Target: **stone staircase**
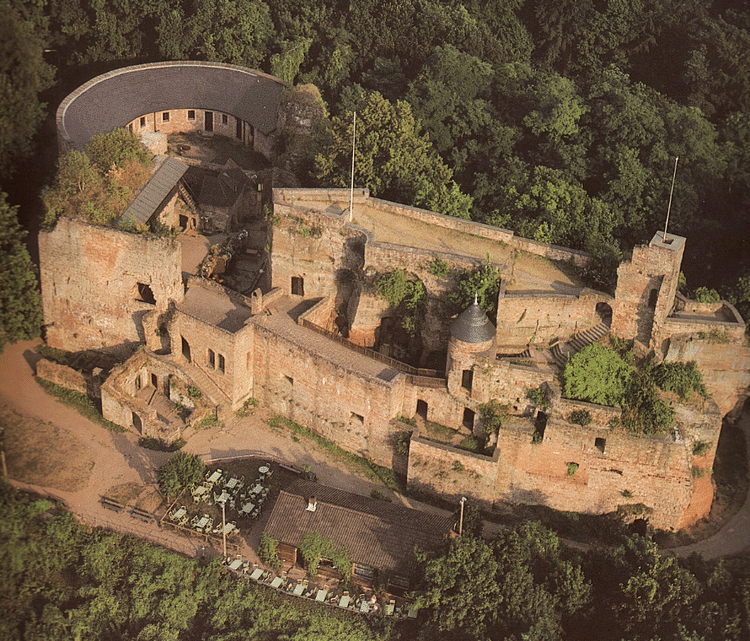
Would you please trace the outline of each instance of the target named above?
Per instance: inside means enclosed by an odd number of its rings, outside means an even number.
[[[188,189],[181,180],[178,183],[178,192],[185,202],[192,210],[196,215],[200,215],[201,213],[200,209],[197,204],[195,200]]]
[[[562,369],[565,365],[568,359],[591,343],[599,341],[607,335],[610,330],[609,326],[602,321],[600,324],[576,335],[569,341],[565,343],[557,343],[553,345],[550,351],[556,364]]]

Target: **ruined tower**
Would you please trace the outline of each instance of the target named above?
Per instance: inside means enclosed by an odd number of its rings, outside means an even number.
[[[658,231],[647,246],[638,246],[634,248],[631,260],[619,264],[611,330],[621,338],[634,339],[651,348],[658,346],[660,329],[664,321],[673,311],[681,264],[685,246],[685,238],[670,233],[664,238],[664,232]]]

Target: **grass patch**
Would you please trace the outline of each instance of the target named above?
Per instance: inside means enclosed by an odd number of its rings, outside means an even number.
[[[476,453],[482,453],[484,449],[484,444],[478,439],[473,435],[467,435],[458,445],[459,448]]]
[[[38,353],[47,359],[62,365],[67,365],[73,353],[67,351],[55,348],[42,344],[41,344],[36,347],[37,354]]]
[[[112,431],[119,432],[126,432],[126,428],[109,421],[103,417],[91,399],[84,394],[57,385],[48,381],[36,378],[37,383],[50,395],[53,396],[65,404],[79,412],[83,417]]]
[[[224,423],[217,418],[210,409],[206,414],[196,426],[197,429],[212,428],[216,427],[220,428],[224,428]]]
[[[138,446],[148,449],[156,451],[173,452],[179,450],[186,444],[185,440],[181,438],[170,444],[158,438],[140,437],[138,442]]]
[[[343,449],[337,445],[318,435],[308,428],[302,426],[289,419],[276,415],[266,422],[271,428],[291,431],[293,435],[312,441],[327,452],[336,460],[345,464],[354,471],[375,482],[381,482],[391,489],[398,491],[402,491],[402,484],[394,471],[376,464],[364,458]]]
[[[429,438],[433,440],[445,443],[450,443],[457,433],[454,429],[445,426],[440,424],[429,421],[425,421],[425,430]]]

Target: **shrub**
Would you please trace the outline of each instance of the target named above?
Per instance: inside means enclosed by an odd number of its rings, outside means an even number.
[[[718,303],[721,299],[720,295],[716,290],[705,287],[698,287],[693,293],[694,299],[699,302],[704,303]]]
[[[495,399],[492,400],[479,406],[480,418],[483,424],[486,435],[497,433],[502,426],[502,423],[508,418],[510,409],[509,405],[500,403]]]
[[[439,257],[436,257],[428,263],[428,270],[431,275],[438,277],[444,277],[450,274],[451,270],[449,264],[444,260]]]
[[[198,399],[202,397],[202,393],[200,389],[194,386],[189,386],[188,389],[188,395],[192,398]]]
[[[699,457],[704,455],[711,447],[709,443],[702,441],[696,441],[693,445],[692,452],[694,456]]]
[[[501,280],[501,271],[493,265],[489,256],[481,265],[464,271],[457,275],[457,289],[447,295],[450,314],[461,313],[472,304],[476,295],[480,306],[488,315],[491,320],[495,319],[497,311],[497,301]]]
[[[457,472],[463,472],[465,469],[463,465],[460,461],[456,460],[453,464],[453,470]]]
[[[688,362],[663,362],[656,368],[654,377],[656,383],[661,389],[678,394],[681,400],[687,400],[692,396],[693,392],[697,392],[701,397],[707,397],[707,392],[702,377],[702,373],[698,369],[695,361]]]
[[[410,436],[407,432],[398,436],[395,447],[398,454],[403,455],[408,455],[410,447]]]
[[[544,411],[549,408],[550,402],[546,386],[542,385],[537,388],[526,388],[526,398],[531,401],[535,405]]]
[[[573,356],[566,364],[562,374],[563,384],[563,395],[568,398],[604,405],[622,404],[625,398],[633,369],[614,351],[597,343],[592,343]]]
[[[247,416],[253,413],[256,408],[258,407],[259,403],[256,399],[251,397],[246,400],[241,409],[237,410],[236,415],[239,419]]]
[[[569,462],[565,465],[567,465],[567,472],[568,476],[574,476],[577,471],[579,468],[579,464],[575,462]]]
[[[186,488],[191,487],[202,481],[206,471],[206,466],[198,455],[180,452],[168,463],[158,471],[159,486],[164,496],[170,499],[175,497]]]
[[[371,498],[388,502],[392,502],[391,498],[381,491],[377,489],[372,489],[370,494]]]
[[[332,541],[324,537],[316,531],[304,535],[299,547],[300,552],[305,560],[308,573],[311,578],[316,578],[319,562],[322,557],[330,560],[338,571],[343,574],[345,581],[350,580],[352,563],[350,554],[348,549],[339,550]]]
[[[390,306],[396,310],[402,320],[402,327],[412,336],[417,335],[425,313],[426,297],[426,289],[420,280],[409,280],[404,270],[398,269],[379,277],[376,286],[378,294],[388,302]]]
[[[259,559],[277,572],[283,567],[283,562],[277,554],[278,541],[264,531],[261,535],[258,551]]]
[[[590,424],[592,420],[590,413],[586,410],[574,410],[570,416],[570,422],[584,427]]]

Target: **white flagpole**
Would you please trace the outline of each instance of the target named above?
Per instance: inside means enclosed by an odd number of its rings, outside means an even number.
[[[667,230],[670,213],[675,182],[678,161],[680,157],[676,156],[675,161],[673,176],[667,213],[663,238],[663,242],[666,242],[667,238]]]
[[[353,125],[352,148],[351,173],[350,194],[349,222],[353,222],[353,197],[354,179],[355,157],[356,131],[356,110],[353,115]]]

